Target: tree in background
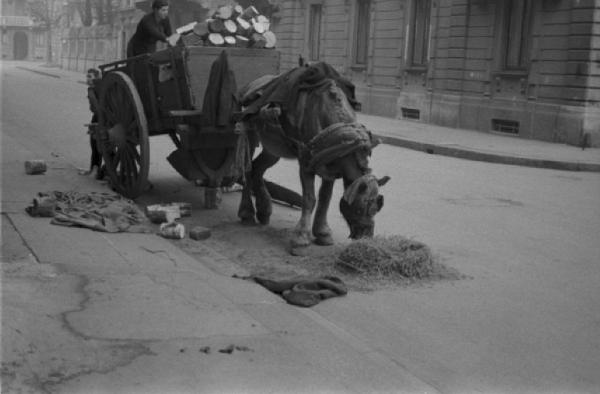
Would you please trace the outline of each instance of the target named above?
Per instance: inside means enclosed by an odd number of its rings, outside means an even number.
[[[114,16],[115,5],[113,4],[113,0],[69,0],[69,6],[76,10],[80,16],[82,25],[84,26],[101,25],[112,25],[114,19],[113,14]]]
[[[27,0],[27,7],[28,5],[30,15],[35,22],[46,31],[46,40],[47,44],[46,53],[46,59],[47,63],[52,63],[52,32],[53,28],[58,27],[61,20],[65,15],[62,8],[63,4],[61,0]]]

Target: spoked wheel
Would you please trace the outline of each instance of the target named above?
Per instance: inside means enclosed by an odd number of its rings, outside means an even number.
[[[122,72],[116,71],[108,73],[103,79],[100,101],[100,124],[99,143],[108,173],[113,186],[120,194],[132,199],[137,197],[146,189],[149,165],[149,152],[148,125],[141,100],[133,82],[129,76]]]

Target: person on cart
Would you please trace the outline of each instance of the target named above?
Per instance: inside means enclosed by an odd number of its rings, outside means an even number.
[[[154,0],[152,4],[152,12],[145,15],[140,21],[137,26],[136,31],[128,43],[127,48],[127,58],[132,57],[148,53],[152,53],[156,51],[156,44],[158,41],[166,43],[171,46],[175,44],[168,39],[172,36],[172,30],[168,16],[169,8],[169,3],[165,0]]]

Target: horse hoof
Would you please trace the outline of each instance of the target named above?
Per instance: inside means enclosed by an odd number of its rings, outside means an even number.
[[[257,218],[259,223],[263,225],[268,225],[270,221],[270,215],[263,215],[257,214]]]
[[[334,244],[334,241],[330,234],[326,234],[328,235],[317,235],[314,242],[315,242],[315,244],[322,246],[329,246]]]
[[[296,248],[307,248],[311,243],[310,239],[306,237],[302,236],[298,237],[295,237],[290,240],[290,246],[292,250]]]
[[[254,217],[242,217],[241,220],[242,225],[251,226],[253,226],[257,224],[257,223]]]

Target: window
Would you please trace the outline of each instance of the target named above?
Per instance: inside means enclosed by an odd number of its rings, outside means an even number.
[[[357,65],[366,65],[367,63],[369,38],[370,20],[370,0],[358,0],[357,5],[356,20],[355,18],[356,26],[356,31],[354,53],[354,63]]]
[[[322,13],[322,4],[311,4],[309,8],[309,12],[308,49],[308,56],[310,61],[315,61],[319,59],[320,45],[320,36]]]
[[[430,22],[431,0],[414,0],[413,4],[410,30],[409,35],[409,57],[411,66],[427,66],[428,60]]]
[[[503,45],[503,65],[505,70],[522,70],[526,69],[529,63],[529,54],[531,33],[532,15],[532,0],[510,0],[505,2],[503,32],[504,30]]]

